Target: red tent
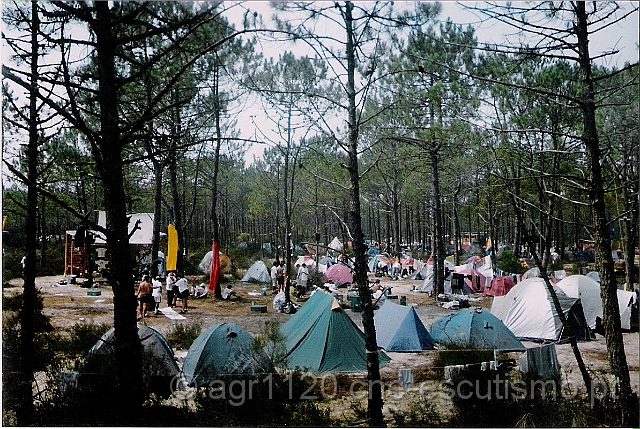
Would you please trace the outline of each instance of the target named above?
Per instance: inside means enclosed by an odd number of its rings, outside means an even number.
[[[511,277],[505,276],[494,277],[489,288],[485,288],[484,295],[493,296],[502,296],[507,294],[511,288],[515,287],[515,284]]]

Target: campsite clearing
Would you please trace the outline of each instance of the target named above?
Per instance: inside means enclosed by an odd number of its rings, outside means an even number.
[[[174,324],[199,322],[204,329],[218,323],[234,323],[254,336],[262,333],[267,322],[286,323],[293,315],[274,312],[271,305],[273,297],[270,292],[262,296],[262,284],[232,282],[239,299],[228,301],[220,301],[210,298],[189,300],[189,311],[185,316],[185,320],[176,320],[160,315],[148,317],[142,322],[164,334],[168,333]],[[90,290],[75,284],[59,285],[60,276],[37,278],[37,287],[43,294],[44,311],[56,330],[66,330],[78,323],[113,324],[113,294],[109,286],[100,286],[100,297],[86,295]],[[403,370],[410,369],[416,386],[424,393],[431,394],[438,391],[440,383],[435,377],[432,366],[437,354],[437,350],[426,350],[418,353],[386,352],[391,359],[390,363],[381,369],[381,377],[388,389],[385,396],[385,411],[406,409],[420,391],[416,389],[397,394],[399,375]],[[421,281],[383,278],[382,285],[392,287],[392,293],[399,298],[405,297],[408,305],[414,306],[416,312],[429,331],[434,320],[457,311],[443,309],[427,294],[412,291]],[[579,342],[579,349],[588,368],[596,378],[608,371],[605,340],[600,334],[594,341]],[[556,345],[563,381],[574,389],[580,389],[583,384],[569,344]],[[639,392],[639,334],[625,332],[623,335],[633,390]],[[351,413],[350,408],[354,400],[366,404],[366,396],[339,395],[327,402],[335,418]],[[347,384],[340,391],[347,394],[349,384],[353,385],[354,380],[366,381],[366,373],[354,373],[347,376],[339,375],[337,379]],[[21,292],[22,281],[18,279],[6,284],[3,290],[5,296]],[[493,297],[483,297],[470,305],[482,307],[485,312],[490,310]],[[362,313],[344,309],[345,313],[362,329]],[[267,313],[251,313],[251,305],[267,305]],[[435,397],[441,408],[446,409],[449,401],[440,395]],[[190,284],[199,284],[203,278],[189,278]],[[187,350],[179,350],[178,355],[184,356]],[[161,309],[167,305],[164,294]],[[533,343],[523,342],[526,347],[532,347]],[[346,300],[346,289],[340,289],[344,294]],[[400,299],[391,301],[398,303]]]

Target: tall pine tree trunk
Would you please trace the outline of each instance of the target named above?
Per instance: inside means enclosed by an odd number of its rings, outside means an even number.
[[[444,235],[442,221],[442,208],[440,192],[439,169],[438,165],[437,150],[433,146],[429,151],[431,164],[432,176],[433,213],[434,213],[433,219],[434,223],[433,229],[434,233],[433,241],[434,283],[434,298],[444,292]],[[432,145],[436,144],[435,139],[435,135],[432,138]]]
[[[220,283],[220,249],[219,224],[217,208],[219,163],[221,143],[220,111],[219,92],[219,68],[216,61],[214,72],[214,102],[216,134],[212,180],[211,210],[212,232],[212,262],[210,276],[209,290],[213,291],[215,298],[222,299]]]
[[[18,389],[19,401],[17,412],[17,421],[20,426],[29,426],[32,421],[34,409],[32,386],[34,367],[33,358],[34,354],[35,328],[34,320],[36,299],[35,276],[36,270],[37,228],[37,211],[38,193],[35,185],[38,178],[38,114],[37,110],[38,70],[39,55],[38,48],[38,36],[40,25],[37,4],[35,0],[32,2],[31,33],[31,64],[28,125],[29,129],[29,140],[27,148],[27,173],[29,181],[27,192],[27,211],[25,229],[26,240],[25,247],[25,260],[23,276],[24,281],[23,292],[23,301],[20,316],[20,376]]]
[[[154,215],[153,226],[152,249],[152,265],[150,268],[151,275],[155,278],[158,274],[158,264],[154,263],[159,259],[160,238],[162,203],[162,186],[164,163],[160,161],[153,159],[154,175]]]
[[[114,406],[119,410],[122,421],[128,423],[135,422],[142,405],[142,362],[136,320],[137,301],[134,292],[133,272],[129,254],[128,223],[124,185],[122,146],[120,139],[115,64],[117,39],[113,30],[115,24],[112,21],[108,2],[95,2],[96,16],[95,27],[98,75],[98,98],[99,102],[101,135],[97,146],[94,150],[94,158],[104,186],[104,205],[106,209],[106,239],[109,251],[110,281],[114,296],[115,360],[117,371],[115,382],[118,393],[114,398]]]
[[[379,358],[374,321],[374,313],[368,281],[366,253],[362,228],[360,202],[360,192],[358,156],[358,128],[356,110],[355,73],[356,64],[353,22],[353,6],[352,2],[346,2],[345,12],[347,71],[348,119],[348,161],[347,165],[350,181],[350,197],[349,218],[351,222],[351,230],[353,238],[353,250],[355,254],[355,273],[354,277],[362,304],[362,318],[364,330],[367,361],[367,377],[369,384],[368,407],[368,416],[370,427],[380,427],[384,426],[382,410],[383,404],[380,380]]]
[[[458,197],[461,187],[461,182],[457,182],[452,199],[452,214],[453,220],[452,224],[453,228],[452,234],[454,241],[454,262],[455,266],[460,265],[460,258],[459,251],[461,247],[460,243],[461,239],[460,234],[460,222],[458,210]]]
[[[597,262],[601,281],[601,295],[603,303],[603,321],[610,369],[616,384],[615,388],[619,394],[621,409],[620,422],[621,426],[637,425],[637,420],[632,422],[632,416],[637,416],[638,410],[637,396],[632,392],[629,371],[625,353],[621,326],[609,232],[601,165],[601,154],[597,132],[595,94],[591,70],[591,62],[588,46],[589,41],[588,20],[584,2],[575,2],[576,21],[575,28],[578,44],[581,84],[581,103],[583,122],[583,133],[582,138],[585,146],[589,184],[589,195],[591,206]]]
[[[637,182],[627,187],[623,187],[623,208],[627,215],[622,223],[623,235],[625,238],[625,244],[623,250],[624,254],[625,272],[626,283],[628,290],[633,290],[633,284],[639,281],[638,272],[634,269],[635,250],[639,242],[638,232],[640,220],[639,219],[639,208],[637,202],[633,200],[633,195],[638,193],[640,189]],[[632,160],[627,159],[625,162],[625,170],[630,168],[633,173],[631,165]],[[633,174],[625,174],[624,178],[628,180],[632,180]]]
[[[177,172],[178,152],[177,147],[179,138],[178,133],[179,126],[176,124],[179,120],[179,114],[175,112],[175,107],[172,129],[172,134],[170,137],[170,142],[168,154],[170,184],[173,207],[173,223],[176,229],[178,240],[178,247],[176,269],[181,274],[184,269],[183,253],[185,246],[184,230],[182,216],[182,202],[180,196],[180,192],[178,184],[178,170]]]

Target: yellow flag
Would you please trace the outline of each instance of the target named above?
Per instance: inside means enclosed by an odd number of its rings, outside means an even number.
[[[168,224],[168,245],[166,261],[166,271],[175,271],[177,263],[178,243],[178,237],[177,232],[173,224]]]
[[[2,230],[6,229],[5,228],[7,216],[3,216],[2,225]]]

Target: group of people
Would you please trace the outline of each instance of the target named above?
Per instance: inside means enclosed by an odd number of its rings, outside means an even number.
[[[281,262],[277,260],[273,264],[270,272],[272,287],[272,293],[276,294],[284,288],[285,279],[284,272],[285,267],[284,261]]]
[[[168,275],[166,280],[167,300],[167,306],[173,308],[177,306],[177,299],[180,298],[182,306],[180,313],[181,314],[187,313],[188,309],[188,299],[190,296],[188,282],[183,273],[176,277],[176,273],[172,271]]]
[[[189,289],[188,281],[183,274],[177,275],[172,271],[168,273],[165,285],[167,297],[167,307],[173,308],[177,306],[177,299],[181,300],[181,309],[180,314],[184,314],[188,312],[188,298],[200,299],[208,297],[206,285],[202,283]],[[154,311],[155,316],[160,313],[159,308],[162,298],[162,284],[158,276],[152,280],[150,275],[144,275],[138,286],[137,297],[139,301],[138,315],[137,319],[140,320],[147,316],[147,311]],[[222,299],[227,300],[237,296],[231,285],[227,285],[222,292]]]
[[[139,301],[139,313],[137,319],[140,320],[147,317],[147,312],[152,310],[156,316],[159,314],[159,307],[162,300],[162,284],[158,276],[151,281],[151,276],[145,274],[138,286],[137,297]],[[186,313],[188,308],[188,299],[190,295],[187,279],[183,275],[177,276],[174,272],[170,272],[166,279],[167,303],[167,307],[176,307],[178,298],[180,298],[182,306],[181,314]]]
[[[396,280],[401,277],[407,277],[411,275],[414,271],[414,267],[410,264],[404,267],[397,257],[391,261],[378,261],[378,262],[374,269],[374,275],[377,277],[382,277],[386,276]]]
[[[307,291],[307,284],[309,277],[309,271],[305,263],[300,264],[296,264],[297,273],[296,274],[296,279],[292,282],[290,281],[289,276],[285,274],[285,262],[276,260],[273,265],[270,271],[272,286],[272,292],[274,295],[285,289],[293,286],[296,292],[296,298],[299,299],[303,298]]]

